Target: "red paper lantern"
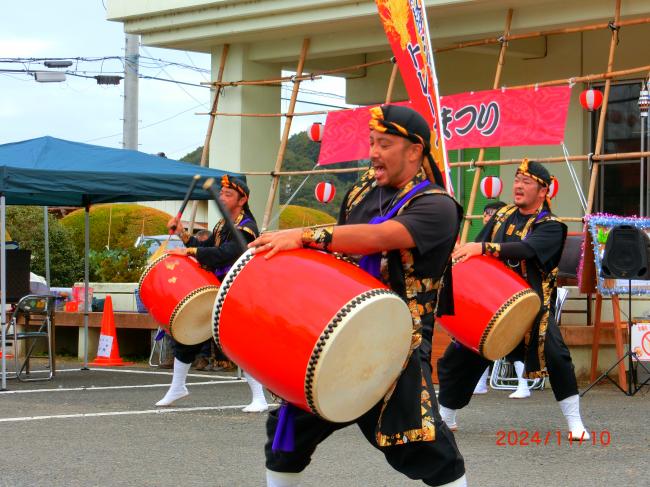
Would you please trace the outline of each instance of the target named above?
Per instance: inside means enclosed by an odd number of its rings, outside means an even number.
[[[329,203],[335,197],[336,189],[334,185],[328,182],[321,182],[316,185],[315,190],[315,196],[318,201],[322,203]]]
[[[490,199],[494,199],[498,198],[502,191],[503,187],[502,182],[499,177],[493,176],[486,176],[481,180],[480,187],[482,193],[486,198]]]
[[[549,198],[554,198],[557,194],[559,190],[559,183],[557,179],[553,178],[549,187],[548,194]]]
[[[316,123],[313,123],[308,133],[309,138],[314,142],[321,142],[323,134],[324,128],[323,124],[319,122],[314,122]]]
[[[582,106],[585,110],[591,111],[596,110],[602,105],[603,99],[603,95],[601,91],[592,89],[591,88],[583,91],[580,95],[580,102]]]

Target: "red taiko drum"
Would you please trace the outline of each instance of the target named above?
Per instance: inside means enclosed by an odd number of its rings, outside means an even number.
[[[212,305],[219,288],[220,282],[214,274],[201,268],[197,261],[191,257],[165,254],[148,265],[140,279],[138,289],[141,300],[151,314],[170,334],[179,343],[190,345],[201,343],[211,337],[212,319]]]
[[[454,265],[452,269],[455,315],[438,318],[438,322],[459,342],[490,360],[496,360],[505,356],[517,346],[531,328],[540,309],[540,299],[524,279],[495,258],[484,256],[478,256]]]
[[[327,253],[305,249],[278,253],[270,259],[246,251],[226,276],[214,304],[214,338],[225,354],[274,393],[296,406],[319,415],[328,421],[345,422],[358,418],[379,401],[399,375],[410,350],[412,329],[412,319],[406,303],[382,283],[364,271]]]

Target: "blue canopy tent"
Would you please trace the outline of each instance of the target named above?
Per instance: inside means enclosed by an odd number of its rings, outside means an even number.
[[[219,180],[225,174],[241,177],[237,174],[193,165],[131,150],[111,148],[69,141],[46,136],[34,139],[0,145],[0,289],[2,293],[0,306],[2,335],[2,389],[6,388],[5,350],[6,290],[5,205],[77,206],[86,208],[85,245],[85,282],[87,291],[89,275],[88,266],[89,238],[88,218],[90,205],[100,203],[157,200],[182,200],[194,176],[198,174],[204,180],[211,177]],[[191,198],[198,200],[210,199],[211,195],[201,187],[200,182]],[[85,354],[84,365],[87,365],[87,348],[88,314],[84,315]],[[88,298],[86,290],[85,302],[88,310]]]

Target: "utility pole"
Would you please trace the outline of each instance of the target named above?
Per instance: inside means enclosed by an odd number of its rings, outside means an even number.
[[[139,55],[139,35],[125,34],[125,65],[124,88],[123,129],[123,148],[137,150],[138,148],[138,109]]]

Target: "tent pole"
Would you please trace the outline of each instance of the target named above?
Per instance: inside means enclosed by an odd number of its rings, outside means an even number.
[[[0,288],[1,292],[0,303],[1,320],[0,324],[1,332],[1,351],[2,355],[1,360],[2,377],[0,390],[6,390],[6,241],[6,215],[5,196],[3,192],[0,196]],[[15,349],[13,353],[17,353]]]
[[[49,245],[49,227],[48,212],[48,208],[46,205],[44,208],[44,246],[45,274],[45,278],[49,290],[50,284],[50,268]]]
[[[89,275],[89,218],[90,204],[85,204],[85,218],[84,231],[85,235],[84,270],[84,316],[83,320],[84,324],[84,361],[82,370],[88,370],[88,336],[89,316],[88,312],[89,308],[88,297]]]

